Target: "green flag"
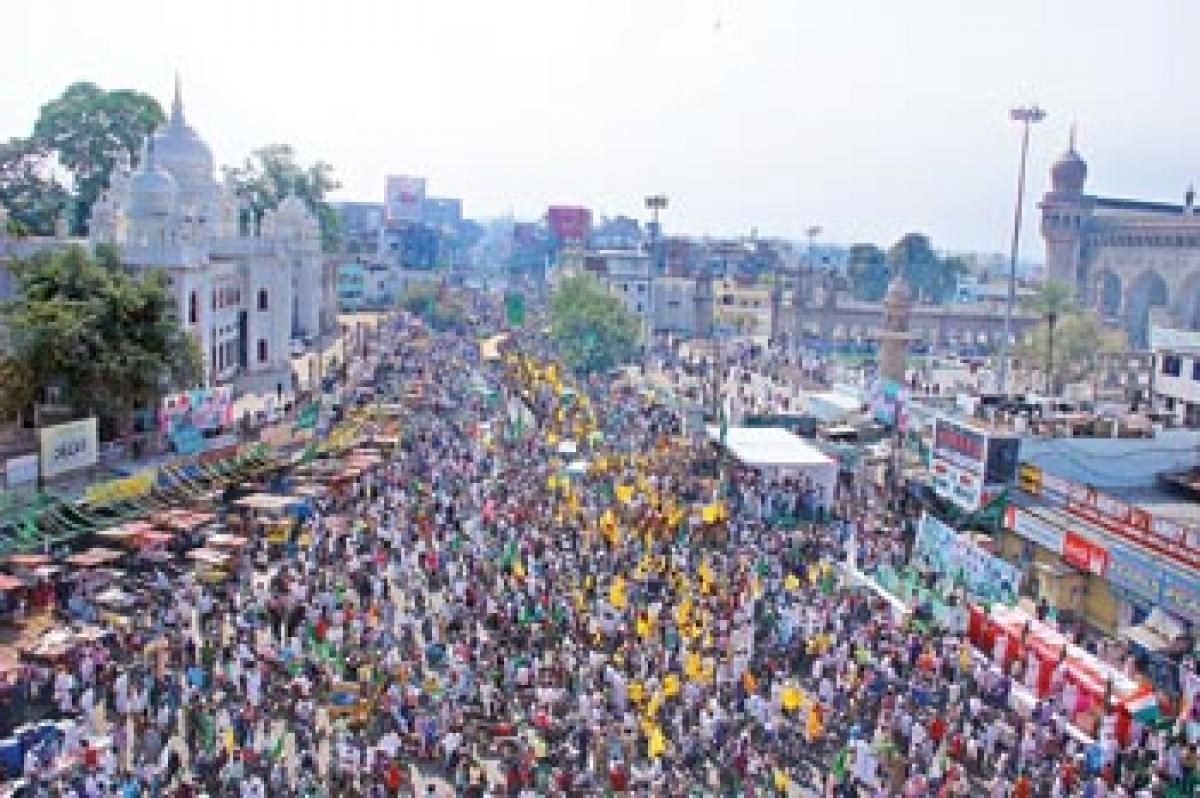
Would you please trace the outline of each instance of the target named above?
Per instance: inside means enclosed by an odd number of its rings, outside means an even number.
[[[298,415],[295,425],[295,429],[312,429],[316,426],[319,414],[320,406],[319,401],[314,401],[303,408]]]
[[[525,304],[523,295],[515,292],[511,292],[505,295],[505,308],[506,320],[509,326],[514,327],[518,327],[523,325],[525,321]]]

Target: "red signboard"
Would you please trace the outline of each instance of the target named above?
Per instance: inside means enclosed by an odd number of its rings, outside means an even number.
[[[547,223],[552,236],[560,242],[585,243],[590,233],[592,217],[590,210],[582,207],[566,206],[553,206],[548,209],[547,216]]]
[[[1062,556],[1064,561],[1081,569],[1097,575],[1103,575],[1104,571],[1107,566],[1108,554],[1106,549],[1090,540],[1073,532],[1069,531],[1064,535]]]

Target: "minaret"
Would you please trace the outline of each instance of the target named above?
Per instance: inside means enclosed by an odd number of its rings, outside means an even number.
[[[180,124],[184,123],[184,115],[181,86],[181,80],[179,72],[176,70],[174,78],[174,95],[172,105],[172,110],[170,120],[172,124]]]
[[[879,341],[879,371],[881,379],[900,385],[904,384],[906,376],[906,360],[910,342],[914,336],[909,331],[909,322],[912,305],[909,290],[901,275],[897,274],[890,284],[883,302],[883,324],[876,336]]]

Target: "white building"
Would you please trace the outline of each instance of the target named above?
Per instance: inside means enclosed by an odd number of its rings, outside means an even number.
[[[241,207],[230,186],[215,179],[212,152],[185,119],[178,79],[169,122],[146,140],[138,167],[131,170],[128,154],[122,154],[106,189],[92,208],[89,227],[91,243],[118,245],[122,261],[132,267],[163,270],[173,291],[182,326],[196,336],[205,358],[205,377],[210,384],[228,383],[241,378],[285,392],[291,389],[290,349],[292,340],[314,340],[336,325],[336,293],[323,265],[318,221],[299,198],[291,196],[263,217],[257,229],[243,230],[240,223]]]
[[[654,278],[652,272],[650,255],[632,250],[593,250],[584,253],[585,268],[589,271],[602,275],[607,284],[610,293],[620,299],[626,308],[640,319],[643,339],[647,339],[653,330],[655,313],[654,304]]]

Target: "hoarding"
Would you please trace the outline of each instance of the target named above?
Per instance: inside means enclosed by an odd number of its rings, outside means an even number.
[[[931,462],[932,486],[936,495],[954,504],[967,512],[975,512],[984,505],[984,493],[982,477],[969,468],[965,468],[936,455]]]
[[[157,468],[148,468],[133,476],[109,481],[88,486],[85,492],[85,501],[93,505],[100,505],[140,498],[150,493],[157,481]]]
[[[93,466],[98,462],[98,435],[96,418],[92,417],[44,428],[39,431],[42,474],[46,477],[52,477],[82,468]]]
[[[212,387],[186,391],[166,396],[161,402],[158,421],[160,432],[168,436],[178,435],[184,428],[192,428],[199,431],[210,431],[230,425],[233,421],[233,406],[231,389],[227,387]]]
[[[933,570],[963,585],[969,595],[978,600],[1009,602],[1015,601],[1019,589],[1020,573],[1015,566],[981,548],[968,538],[926,512],[921,518],[914,545],[914,553]]]
[[[1106,577],[1110,583],[1125,589],[1154,603],[1160,602],[1163,580],[1163,568],[1150,559],[1135,553],[1132,549],[1111,544],[1108,548],[1108,562],[1106,572]]]
[[[1021,537],[1057,554],[1062,554],[1063,548],[1064,530],[1039,518],[1026,510],[1010,505],[1006,510],[1006,523],[1009,528]]]
[[[404,221],[417,222],[423,219],[426,185],[425,178],[393,175],[386,178],[384,211],[386,221]]]
[[[569,206],[551,206],[547,212],[547,222],[551,235],[560,243],[584,244],[590,235],[592,215],[589,209],[581,207]]]
[[[1194,577],[1188,577],[1173,571],[1164,571],[1161,602],[1168,609],[1173,612],[1193,621],[1200,621],[1200,585]]]
[[[1072,531],[1068,531],[1064,534],[1062,557],[1064,561],[1078,568],[1099,576],[1104,574],[1108,561],[1108,552],[1103,546]]]
[[[11,458],[6,461],[6,487],[11,488],[24,484],[35,482],[38,475],[39,461],[37,453],[28,455]]]

